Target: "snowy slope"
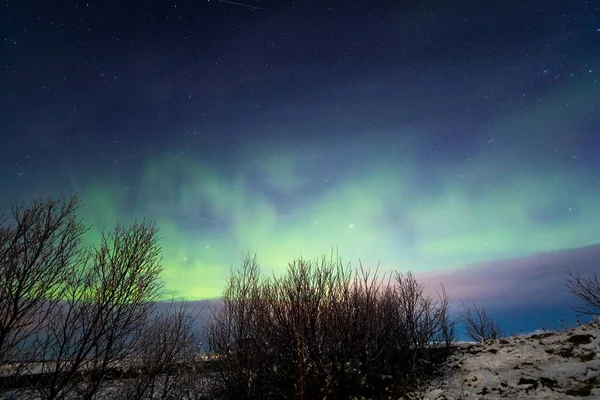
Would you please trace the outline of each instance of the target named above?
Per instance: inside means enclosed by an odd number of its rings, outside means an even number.
[[[437,377],[419,393],[415,393],[408,397],[414,399],[540,399],[600,399],[600,322],[596,322],[559,332],[538,334],[501,339],[481,344],[462,344],[441,368],[439,377]]]

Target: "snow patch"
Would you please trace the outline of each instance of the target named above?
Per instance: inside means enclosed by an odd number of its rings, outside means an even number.
[[[590,399],[600,399],[600,321],[594,322],[559,332],[537,332],[533,334],[488,341],[484,344],[463,343],[458,345],[454,352],[440,368],[438,375],[421,390],[408,396],[409,399],[436,400],[469,399],[577,399],[583,397]]]

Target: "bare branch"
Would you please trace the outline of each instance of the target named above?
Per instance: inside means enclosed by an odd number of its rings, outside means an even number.
[[[597,272],[587,277],[582,277],[580,273],[569,270],[567,271],[568,277],[565,285],[570,293],[577,297],[582,303],[575,305],[571,307],[577,313],[590,316],[600,316],[600,282]]]
[[[37,351],[52,361],[42,365],[42,373],[47,375],[46,383],[37,388],[43,399],[61,399],[76,393],[78,398],[91,399],[98,391],[109,372],[137,354],[148,318],[154,307],[162,286],[159,275],[162,270],[156,227],[152,224],[136,223],[129,227],[117,226],[110,234],[103,234],[100,247],[88,249],[83,267],[70,269],[71,278],[64,299],[64,303],[50,315],[47,332],[36,341]]]
[[[34,200],[27,208],[22,204],[15,204],[12,209],[12,225],[6,225],[8,218],[0,218],[0,365],[18,358],[32,359],[37,357],[27,347],[27,343],[44,328],[48,318],[65,292],[69,276],[68,266],[76,261],[80,254],[81,237],[87,229],[76,219],[75,212],[80,206],[77,195],[67,199],[62,197],[57,200]]]
[[[453,339],[448,313],[448,299],[444,291],[438,300],[425,296],[423,287],[410,274],[379,277],[377,270],[360,269],[353,272],[338,259],[322,257],[315,260],[294,259],[283,276],[261,279],[257,259],[246,256],[239,271],[233,271],[221,301],[221,308],[214,310],[214,318],[209,323],[207,334],[210,352],[217,357],[211,398],[348,398],[352,396],[376,397],[401,396],[428,368],[427,360],[432,360],[440,349],[439,338]]]
[[[197,336],[194,330],[197,315],[188,314],[188,306],[183,302],[176,306],[172,299],[167,310],[161,313],[149,323],[138,344],[139,350],[126,369],[131,373],[135,375],[135,379],[128,381],[122,386],[119,396],[124,399],[133,400],[178,398],[177,394],[187,389],[186,373],[191,369],[198,367]]]
[[[497,323],[488,316],[484,306],[479,306],[473,303],[472,307],[468,307],[462,302],[463,309],[462,316],[463,323],[468,337],[473,340],[483,343],[487,340],[501,338],[504,334],[504,333]]]

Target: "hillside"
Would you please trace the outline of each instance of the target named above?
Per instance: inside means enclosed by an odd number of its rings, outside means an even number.
[[[574,399],[585,398],[600,399],[600,320],[559,332],[551,332],[501,339],[480,344],[460,344],[456,351],[442,366],[437,377],[419,393],[415,393],[409,398],[434,400],[469,399]]]

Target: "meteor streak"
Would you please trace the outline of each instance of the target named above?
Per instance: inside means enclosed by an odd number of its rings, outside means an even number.
[[[244,4],[232,1],[224,0],[216,0],[219,2],[235,5],[244,7],[256,10],[260,9],[260,7]]]

